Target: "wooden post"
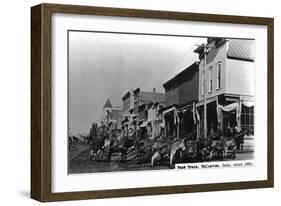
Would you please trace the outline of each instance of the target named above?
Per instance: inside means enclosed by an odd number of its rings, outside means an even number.
[[[177,123],[177,139],[179,139],[180,133],[180,124],[181,120],[179,116],[178,120],[179,120]]]
[[[203,87],[204,91],[204,97],[203,101],[204,105],[204,113],[203,117],[204,119],[204,123],[203,128],[204,126],[204,132],[203,130],[204,134],[203,133],[205,139],[206,137],[207,139],[207,130],[208,132],[207,127],[207,109],[206,94],[206,83],[207,85],[206,80],[206,63],[207,65],[206,59],[208,48],[207,50],[207,45],[205,45],[204,50],[204,69],[203,67],[204,71],[203,73],[204,75],[204,81],[203,81],[204,83]]]

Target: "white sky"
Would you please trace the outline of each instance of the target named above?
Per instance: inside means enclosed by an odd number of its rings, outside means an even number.
[[[130,89],[134,89],[138,87],[145,91],[151,91],[155,87],[157,92],[164,92],[163,84],[198,59],[197,54],[193,53],[196,44],[200,44],[207,41],[203,38],[162,36],[125,34],[99,33],[89,32],[69,32],[69,126],[73,134],[80,133],[88,133],[91,126],[92,122],[99,122],[106,99],[110,97],[111,103],[115,106],[122,106],[122,101],[121,97]]]

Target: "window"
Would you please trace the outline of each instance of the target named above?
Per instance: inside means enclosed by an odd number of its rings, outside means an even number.
[[[217,65],[217,88],[218,90],[221,89],[221,63],[220,61]]]
[[[243,130],[247,130],[251,132],[253,136],[254,130],[254,106],[250,107],[245,107],[247,106],[242,105],[241,118],[241,125]]]
[[[212,86],[213,82],[212,77],[212,72],[213,68],[211,67],[210,66],[208,73],[209,71],[208,79],[209,77],[209,93],[213,92],[212,91],[212,90],[213,84]]]

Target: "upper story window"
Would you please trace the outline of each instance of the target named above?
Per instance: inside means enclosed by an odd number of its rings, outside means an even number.
[[[209,86],[209,91],[207,92],[211,93],[213,88],[213,84],[212,73],[213,67],[210,67],[208,71]]]
[[[217,88],[218,90],[221,89],[221,71],[222,73],[221,68],[222,67],[221,62],[218,62],[217,65]]]

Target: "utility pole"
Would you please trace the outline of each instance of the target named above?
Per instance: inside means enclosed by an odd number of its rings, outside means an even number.
[[[207,138],[207,110],[206,95],[206,58],[208,50],[207,45],[204,45],[204,70],[203,75],[204,73],[203,78],[204,78],[203,80],[204,94],[203,98],[204,97],[203,101],[204,105],[204,138]]]
[[[203,43],[205,44],[197,45],[199,49],[196,53],[199,53],[200,57],[200,62],[201,60],[202,54],[201,52],[203,48],[204,61],[203,70],[203,86],[202,84],[203,90],[203,125],[203,137],[206,138],[207,138],[207,104],[207,100],[206,93],[207,95],[206,87],[207,83],[206,83],[207,61],[206,63],[207,55],[208,53],[210,48],[215,48],[214,46],[207,44],[209,43]]]

